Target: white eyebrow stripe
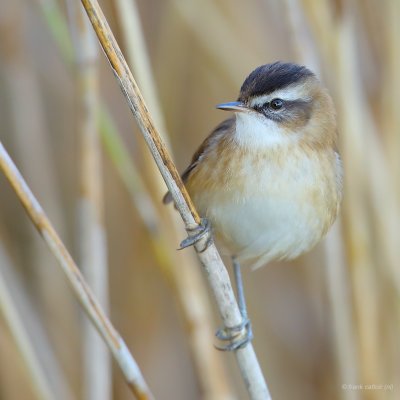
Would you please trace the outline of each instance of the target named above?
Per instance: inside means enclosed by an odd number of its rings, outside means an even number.
[[[252,107],[256,106],[260,106],[270,101],[275,98],[279,98],[283,100],[290,101],[301,99],[304,100],[309,100],[308,96],[306,96],[305,87],[304,85],[296,85],[294,86],[289,86],[285,88],[277,90],[269,94],[253,98],[250,102],[249,106]]]

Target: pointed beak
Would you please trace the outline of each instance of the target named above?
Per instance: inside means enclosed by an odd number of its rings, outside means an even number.
[[[248,111],[248,107],[243,103],[239,101],[234,101],[236,102],[231,102],[219,104],[215,107],[222,110],[238,112],[244,112]]]

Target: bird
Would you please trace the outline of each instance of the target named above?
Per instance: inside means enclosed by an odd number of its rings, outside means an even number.
[[[229,332],[220,329],[216,336],[231,343],[222,350],[235,350],[244,346],[252,339],[251,325],[247,315],[240,266],[244,264],[256,269],[272,261],[293,259],[312,249],[325,235],[338,215],[342,198],[343,167],[338,148],[338,132],[334,104],[327,90],[313,72],[305,66],[289,62],[279,61],[259,66],[249,74],[242,84],[237,101],[216,105],[218,109],[233,112],[233,116],[220,123],[203,142],[184,171],[181,177],[200,215],[204,218],[198,234],[183,241],[182,248],[195,243],[203,234],[211,232],[219,249],[232,257],[239,305],[244,323]],[[168,203],[173,199],[168,192],[164,198],[164,203]],[[235,334],[243,329],[245,333],[239,340]]]

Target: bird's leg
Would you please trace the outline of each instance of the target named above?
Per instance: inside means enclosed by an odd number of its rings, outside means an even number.
[[[246,303],[245,299],[243,283],[241,273],[241,269],[240,264],[235,257],[232,257],[235,281],[237,293],[237,298],[239,307],[242,317],[244,320],[248,320],[248,317]]]
[[[250,321],[248,318],[243,285],[241,274],[240,264],[235,257],[232,257],[233,266],[237,296],[238,305],[242,316],[242,323],[237,326],[230,328],[225,328],[219,329],[216,333],[217,338],[223,341],[231,341],[228,345],[221,347],[217,345],[217,349],[225,351],[231,351],[239,349],[245,346],[253,339],[253,335]]]
[[[198,252],[204,252],[210,245],[213,241],[211,230],[211,226],[209,222],[206,218],[202,218],[200,224],[189,232],[194,232],[181,242],[178,251],[194,245],[206,236],[205,247]]]

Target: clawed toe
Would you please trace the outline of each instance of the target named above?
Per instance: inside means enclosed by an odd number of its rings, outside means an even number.
[[[230,328],[224,328],[220,329],[216,332],[216,336],[219,340],[224,341],[229,341],[230,343],[224,346],[220,346],[214,345],[218,350],[225,351],[234,351],[244,347],[253,339],[253,336],[250,319],[245,319],[240,325]]]
[[[202,217],[201,223],[191,231],[196,233],[190,235],[180,243],[178,250],[181,250],[194,245],[202,239],[206,237],[204,248],[199,251],[204,252],[210,245],[213,241],[211,233],[211,226],[208,220]]]

